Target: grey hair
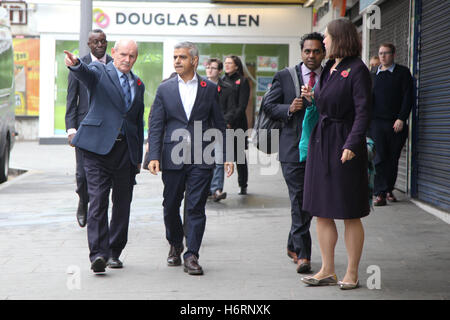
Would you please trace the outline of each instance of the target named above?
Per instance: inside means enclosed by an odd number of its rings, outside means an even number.
[[[194,43],[186,41],[184,42],[179,42],[179,43],[175,45],[174,49],[186,48],[189,49],[189,53],[191,56],[192,57],[199,57],[199,51],[197,47]]]
[[[131,39],[120,39],[116,41],[114,46],[114,50],[118,50],[121,44],[125,42],[133,42],[135,44],[136,48],[136,52],[138,52],[138,46],[136,41]]]

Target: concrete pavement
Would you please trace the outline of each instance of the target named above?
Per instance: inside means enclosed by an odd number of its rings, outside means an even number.
[[[90,270],[86,231],[77,225],[75,214],[77,203],[74,174],[75,162],[74,150],[67,145],[40,145],[36,142],[17,142],[11,154],[11,167],[29,171],[0,186],[0,299],[185,299],[189,300],[244,299],[294,300],[313,299],[450,299],[450,280],[448,273],[450,266],[450,225],[420,209],[399,193],[400,202],[376,209],[363,221],[365,229],[365,244],[360,266],[361,289],[344,292],[335,287],[310,288],[302,284],[293,264],[286,255],[286,244],[290,221],[290,211],[287,190],[280,169],[276,175],[260,175],[260,165],[250,165],[249,195],[239,197],[236,174],[225,182],[228,199],[218,203],[208,202],[206,231],[200,254],[200,263],[206,272],[203,277],[188,276],[181,267],[166,267],[166,259],[169,248],[166,240],[162,216],[162,184],[160,176],[153,176],[144,170],[138,177],[132,205],[128,244],[121,257],[125,268],[116,270],[108,269],[106,276],[96,276]],[[343,277],[346,267],[343,222],[338,222],[339,239],[336,249],[336,270],[338,277]],[[311,228],[313,244],[312,269],[316,272],[321,266],[314,219]],[[378,274],[381,281],[381,289],[371,288]]]

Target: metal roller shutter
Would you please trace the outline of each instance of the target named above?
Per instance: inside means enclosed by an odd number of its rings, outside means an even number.
[[[392,42],[396,47],[395,62],[405,66],[409,66],[409,41],[410,27],[409,23],[410,9],[410,0],[392,0],[381,3],[379,6],[381,13],[381,30],[373,29],[370,33],[370,57],[378,54],[379,45],[384,42]],[[407,141],[401,155],[399,161],[397,181],[395,187],[399,190],[406,193],[408,189],[407,159],[408,155],[408,141]]]
[[[421,33],[419,59],[419,89],[417,129],[417,176],[412,183],[416,183],[418,199],[448,211],[450,207],[450,40],[450,25],[449,21],[450,13],[450,0],[427,0],[422,2]]]

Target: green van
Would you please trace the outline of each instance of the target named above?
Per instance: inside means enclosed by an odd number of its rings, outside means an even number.
[[[14,144],[15,138],[15,97],[14,74],[14,63],[13,54],[12,35],[9,20],[9,15],[6,9],[0,7],[0,184],[8,179],[9,165],[9,160],[10,152]]]

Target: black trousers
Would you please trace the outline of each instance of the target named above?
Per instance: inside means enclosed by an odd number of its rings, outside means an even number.
[[[376,153],[374,161],[375,166],[374,189],[374,194],[377,195],[385,196],[387,192],[392,192],[396,183],[398,168],[398,164],[400,156],[408,135],[408,126],[405,124],[402,131],[396,134],[393,129],[394,122],[389,120],[374,119],[371,123],[370,130],[370,134],[375,143],[375,147]]]
[[[199,257],[199,252],[206,225],[205,207],[212,177],[213,169],[202,169],[195,165],[186,165],[180,170],[162,170],[162,180],[164,184],[164,189],[163,194],[164,220],[166,231],[166,238],[172,246],[180,247],[183,242],[184,233],[182,220],[180,214],[180,207],[185,192],[186,216],[186,242],[187,250],[184,254],[184,260],[192,255]]]
[[[83,158],[88,186],[89,200],[90,198],[87,222],[87,231],[90,254],[90,260],[94,261],[97,257],[101,256],[107,259],[110,257],[115,258],[119,257],[127,242],[130,208],[136,172],[136,167],[131,163],[126,140],[116,142],[112,150],[106,155],[101,155],[83,150]],[[112,213],[110,222],[108,227],[108,216],[109,196],[112,188]]]
[[[84,168],[83,159],[83,154],[82,150],[76,147],[75,149],[76,163],[76,192],[79,196],[80,201],[86,205],[88,204],[89,200],[87,183],[86,176]]]
[[[305,168],[305,162],[297,163],[293,163],[281,162],[282,172],[288,188],[290,201],[291,201],[291,227],[288,236],[287,249],[296,253],[299,259],[311,259],[311,244],[312,246],[310,231],[309,232],[312,217],[306,212],[302,210],[304,186]]]

